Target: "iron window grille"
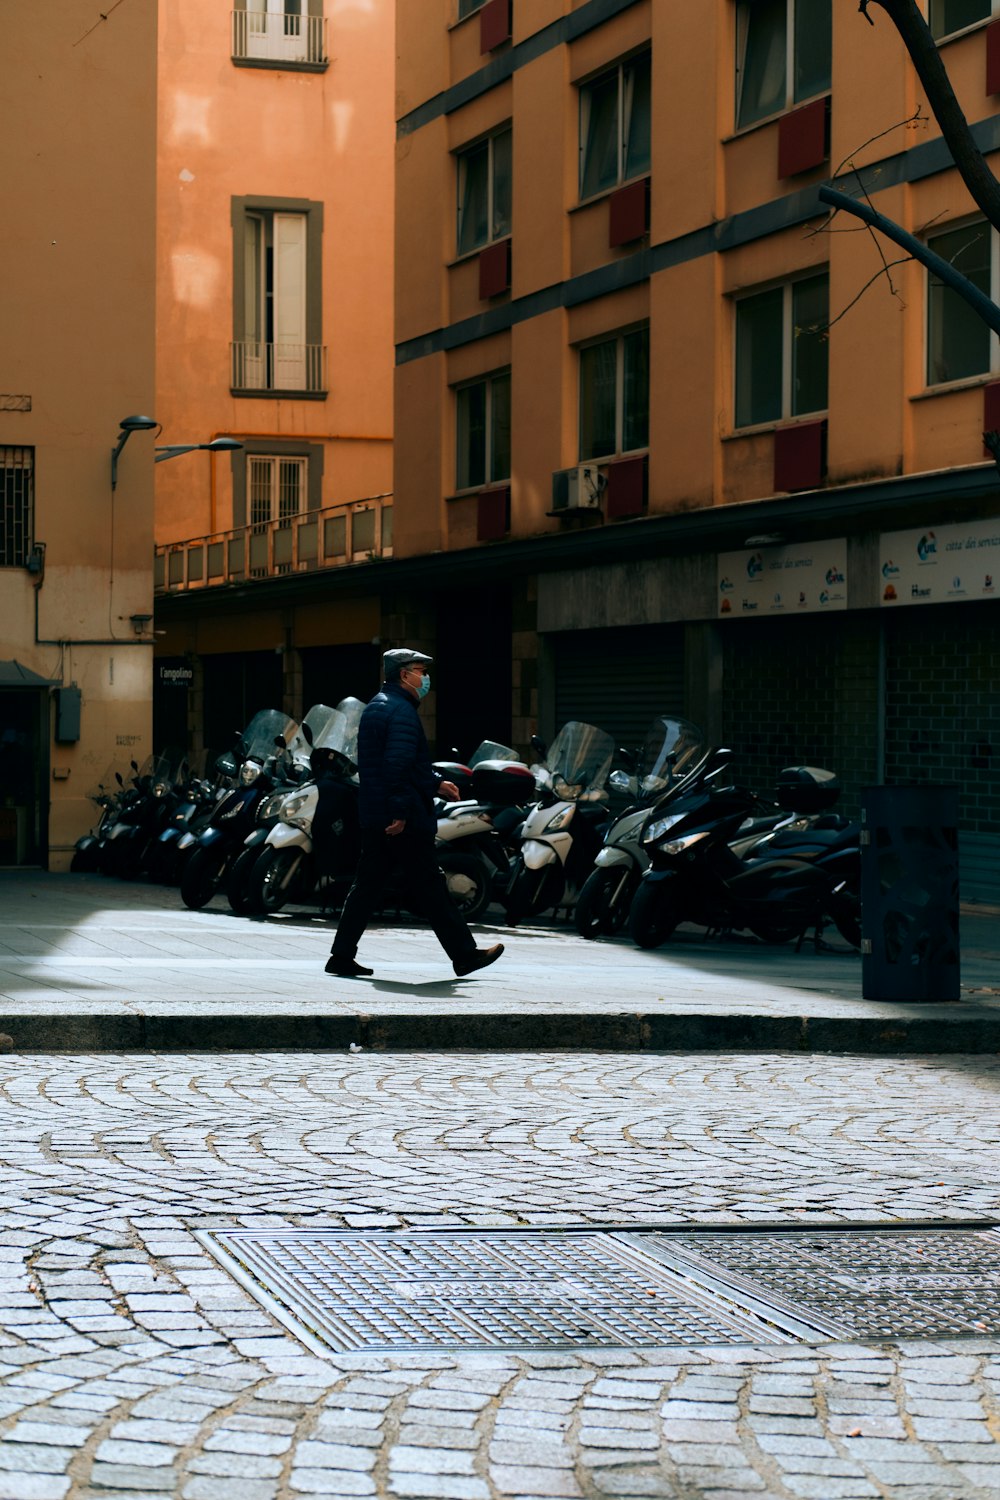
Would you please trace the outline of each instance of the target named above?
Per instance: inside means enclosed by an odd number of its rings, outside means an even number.
[[[33,543],[34,480],[34,448],[6,446],[0,448],[0,567],[23,567],[27,565]]]

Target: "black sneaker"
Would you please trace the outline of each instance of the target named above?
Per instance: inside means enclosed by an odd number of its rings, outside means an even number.
[[[366,977],[372,976],[375,970],[360,965],[353,959],[344,959],[332,953],[325,966],[325,973],[343,978]]]
[[[501,942],[485,949],[475,949],[468,955],[453,962],[454,971],[457,976],[464,977],[493,963],[504,953],[504,946]]]

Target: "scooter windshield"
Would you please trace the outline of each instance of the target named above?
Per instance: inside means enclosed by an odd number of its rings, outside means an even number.
[[[276,752],[276,739],[281,736],[288,745],[294,737],[297,726],[282,710],[261,710],[250,722],[241,737],[241,749],[245,757],[262,763]]]
[[[578,721],[571,721],[562,727],[550,746],[545,763],[552,780],[553,788],[559,796],[567,800],[574,800],[602,788],[610,769],[616,744],[611,735],[592,725]]]
[[[511,748],[495,742],[483,740],[467,763],[470,769],[474,769],[480,763],[487,760],[497,760],[509,762],[518,762],[520,758],[515,751]]]
[[[330,747],[336,749],[356,767],[358,758],[357,751],[358,735],[361,717],[366,706],[363,701],[352,696],[341,699],[336,708],[344,719],[346,726],[343,744]]]
[[[150,784],[154,783],[168,787],[181,778],[184,768],[184,754],[179,750],[167,749],[161,752],[148,756],[139,767],[138,778],[142,781]]]
[[[704,754],[707,744],[702,731],[692,722],[679,718],[663,716],[654,720],[648,728],[638,770],[639,790],[644,795],[657,795],[684,777],[698,758]]]
[[[308,767],[310,755],[313,747],[319,743],[330,723],[337,716],[337,710],[325,704],[316,704],[309,709],[288,746],[288,751],[291,758],[297,765]]]

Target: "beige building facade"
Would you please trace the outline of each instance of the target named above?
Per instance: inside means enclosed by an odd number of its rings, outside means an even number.
[[[0,229],[0,832],[0,864],[67,867],[76,839],[92,825],[96,810],[88,795],[112,769],[151,752],[150,684],[152,656],[153,432],[122,428],[123,418],[151,415],[154,402],[154,324],[156,124],[156,3],[114,8],[105,16],[85,0],[45,8],[44,24],[32,0],[8,0],[0,12],[4,128],[0,134],[0,166],[8,209]],[[112,484],[112,451],[124,437],[116,478]]]
[[[223,747],[259,707],[283,707],[296,716],[312,703],[375,690],[381,610],[370,564],[392,556],[392,314],[393,0],[161,0],[159,35],[157,339],[156,417],[162,425],[156,480],[156,724],[159,743]],[[232,451],[190,451],[169,459],[166,450],[221,441],[239,443]]]
[[[783,763],[830,764],[845,781],[845,810],[856,809],[864,786],[888,781],[958,782],[967,860],[979,889],[999,885],[1000,809],[992,774],[1000,738],[997,668],[1000,485],[981,433],[1000,427],[998,340],[915,261],[884,267],[874,238],[843,214],[831,223],[817,189],[831,177],[926,241],[996,297],[998,245],[952,167],[897,33],[876,6],[873,27],[843,0],[398,0],[395,563],[400,577],[430,555],[444,559],[422,587],[429,647],[439,649],[442,687],[484,670],[509,693],[493,732],[520,742],[573,716],[597,721],[631,744],[656,712],[683,712],[739,751],[741,775],[764,790]],[[993,2],[930,0],[929,19],[964,108],[993,164],[1000,144],[1000,48]],[[455,643],[453,599],[462,585],[470,607],[489,581],[489,607],[470,614],[471,651]]]

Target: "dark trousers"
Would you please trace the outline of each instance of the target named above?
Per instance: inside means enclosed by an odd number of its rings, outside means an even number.
[[[380,831],[364,831],[358,867],[342,911],[331,952],[343,960],[354,959],[361,938],[377,909],[388,900],[398,899],[409,909],[429,921],[441,945],[453,961],[475,950],[475,941],[467,925],[454,906],[434,853],[434,833],[407,829],[392,838]]]

